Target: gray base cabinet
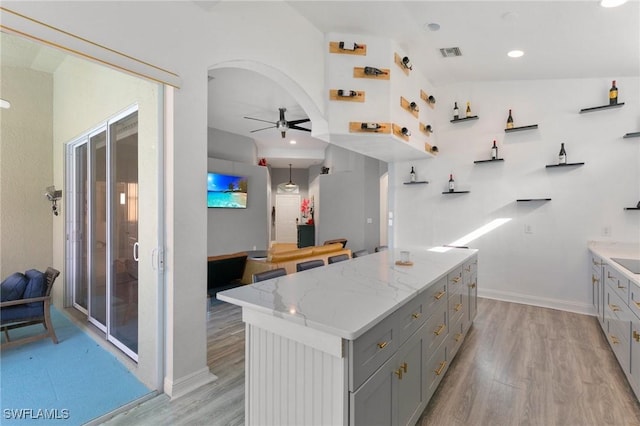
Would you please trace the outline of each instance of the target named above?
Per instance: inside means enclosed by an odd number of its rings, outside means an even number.
[[[414,425],[435,392],[472,323],[477,311],[477,257],[475,256],[459,267],[454,269],[411,301],[349,345],[351,355],[349,397],[350,413],[349,424],[354,425],[370,426],[375,425]]]

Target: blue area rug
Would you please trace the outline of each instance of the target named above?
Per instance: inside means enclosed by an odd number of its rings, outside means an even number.
[[[0,425],[47,424],[81,425],[151,392],[111,354],[104,349],[70,320],[55,308],[51,308],[52,321],[59,343],[55,345],[49,338],[3,350],[0,355]],[[9,331],[13,341],[22,335],[42,333],[42,324]]]

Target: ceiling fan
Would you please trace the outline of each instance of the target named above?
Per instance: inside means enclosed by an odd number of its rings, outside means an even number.
[[[273,124],[275,125],[259,129],[253,130],[252,129],[251,133],[272,128],[276,128],[281,131],[282,138],[285,138],[287,128],[297,130],[306,131],[310,132],[312,130],[297,125],[299,124],[311,121],[309,118],[287,121],[284,116],[286,108],[279,108],[279,119],[277,122],[273,122],[269,121],[245,116],[244,118]]]

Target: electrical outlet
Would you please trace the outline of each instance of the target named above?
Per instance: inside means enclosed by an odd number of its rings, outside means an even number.
[[[611,226],[604,226],[602,229],[602,236],[605,237],[611,237]]]
[[[367,218],[367,224],[371,224],[373,223],[372,218]]]
[[[527,234],[531,234],[533,233],[532,226],[529,224],[525,224],[524,227],[524,232]]]

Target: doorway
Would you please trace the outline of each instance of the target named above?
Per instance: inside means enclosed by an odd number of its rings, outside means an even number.
[[[275,241],[282,243],[297,243],[297,225],[300,219],[300,195],[286,194],[276,194],[275,225]]]

